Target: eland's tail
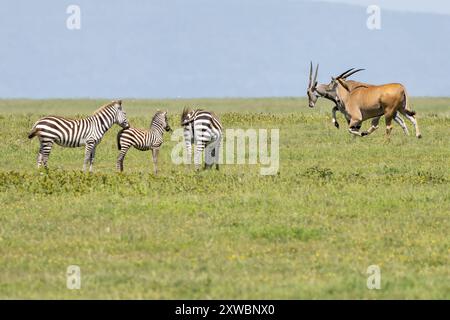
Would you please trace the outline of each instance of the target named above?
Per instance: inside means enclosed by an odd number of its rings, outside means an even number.
[[[409,116],[413,116],[416,115],[416,112],[410,109],[409,100],[407,92],[405,88],[404,89],[404,95],[403,104],[403,108],[405,111]]]

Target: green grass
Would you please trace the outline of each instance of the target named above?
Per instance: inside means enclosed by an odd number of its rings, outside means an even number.
[[[308,109],[305,99],[288,98],[284,99],[150,100],[123,101],[132,125],[146,129],[156,108],[169,109],[171,127],[177,128],[180,111],[187,104],[217,111],[225,128],[280,128],[280,174],[275,176],[260,176],[258,165],[223,165],[220,170],[196,173],[171,163],[170,152],[174,144],[167,135],[160,156],[160,175],[152,176],[151,153],[131,150],[125,161],[125,173],[121,175],[115,172],[117,126],[112,129],[98,147],[94,174],[81,174],[84,150],[55,147],[50,157],[48,173],[35,168],[38,140],[27,140],[27,133],[39,116],[51,114],[73,116],[90,114],[106,101],[79,100],[0,100],[0,298],[59,298],[234,299],[325,299],[450,298],[449,276],[450,150],[450,98],[413,98],[424,139],[404,136],[399,126],[395,125],[391,141],[385,143],[383,123],[380,130],[366,138],[354,138],[346,131],[342,115],[340,131],[332,127],[329,103],[321,102],[316,109]],[[82,290],[66,289],[66,267],[73,264],[81,266]],[[381,290],[367,290],[367,267],[374,264],[381,266]]]

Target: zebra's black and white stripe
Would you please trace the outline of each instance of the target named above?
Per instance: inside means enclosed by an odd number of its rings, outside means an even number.
[[[171,131],[167,118],[167,111],[158,111],[154,116],[151,122],[150,130],[145,130],[134,128],[123,129],[118,133],[117,138],[118,148],[120,151],[117,162],[117,169],[122,172],[124,159],[128,150],[133,146],[135,148],[142,151],[152,150],[152,154],[154,167],[154,173],[157,174],[157,160],[160,148],[163,142],[163,135],[164,131]]]
[[[222,137],[222,126],[219,119],[214,113],[199,109],[197,111],[184,108],[181,118],[181,124],[184,129],[184,134],[186,149],[187,149],[188,163],[191,163],[192,151],[192,145],[195,144],[194,160],[195,168],[198,169],[200,165],[203,150],[205,150],[205,168],[211,167],[214,163],[217,170],[219,167],[219,153]]]
[[[35,123],[28,137],[31,139],[36,136],[40,139],[40,147],[37,162],[38,168],[43,164],[47,169],[47,163],[52,147],[54,143],[64,147],[78,147],[85,146],[85,156],[83,170],[85,172],[87,163],[90,162],[90,171],[92,171],[96,148],[107,130],[111,128],[113,124],[117,124],[124,128],[130,127],[125,112],[122,107],[122,100],[117,101],[113,101],[97,110],[93,115],[83,119],[74,120],[56,116],[50,116],[42,118]]]

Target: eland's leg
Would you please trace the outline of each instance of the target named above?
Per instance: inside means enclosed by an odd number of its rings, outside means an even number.
[[[422,138],[417,121],[417,120],[414,115],[410,114],[409,115],[407,111],[402,110],[401,112],[413,125],[415,129],[415,133],[417,138]]]
[[[339,124],[336,117],[336,114],[339,109],[337,105],[335,105],[332,110],[332,122],[337,129],[339,129]]]
[[[392,115],[385,115],[386,129],[386,137],[388,141],[390,140],[390,136],[393,128],[392,126],[392,122],[393,118]]]
[[[351,134],[358,136],[363,136],[359,131],[361,127],[362,121],[363,120],[357,119],[353,119],[353,117],[350,121],[349,125],[349,129],[348,129]]]
[[[372,119],[371,126],[368,130],[361,133],[361,136],[365,136],[369,135],[379,128],[379,122],[381,117],[377,117]]]
[[[396,114],[395,118],[394,116],[394,121],[401,126],[405,135],[409,135],[409,132],[407,127],[403,119],[403,118],[400,117],[400,115]]]

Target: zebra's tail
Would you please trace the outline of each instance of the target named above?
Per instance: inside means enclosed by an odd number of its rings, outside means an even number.
[[[122,134],[125,129],[122,129],[118,132],[117,137],[117,144],[118,150],[121,150],[121,146],[120,139]]]
[[[28,135],[28,138],[31,139],[35,137],[37,135],[38,131],[36,127],[36,125],[34,125],[31,131]]]

